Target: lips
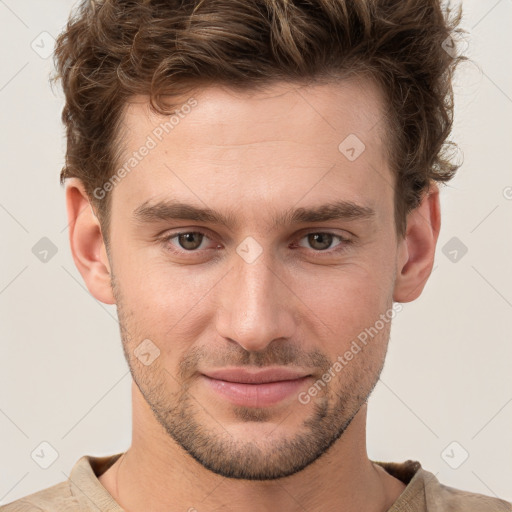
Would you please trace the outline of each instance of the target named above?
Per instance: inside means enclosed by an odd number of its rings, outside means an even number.
[[[217,397],[234,405],[249,407],[268,407],[276,405],[285,400],[291,400],[310,379],[312,375],[302,370],[279,367],[275,367],[256,370],[238,367],[210,370],[202,372],[201,380]]]
[[[301,379],[310,375],[300,370],[293,370],[285,368],[270,368],[254,371],[250,371],[244,368],[233,368],[229,369],[211,370],[202,373],[209,378],[227,382],[247,384],[262,384],[274,382],[289,381]]]

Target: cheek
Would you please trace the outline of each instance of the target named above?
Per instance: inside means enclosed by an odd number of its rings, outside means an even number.
[[[124,308],[130,311],[132,327],[145,336],[157,340],[162,350],[173,347],[179,351],[179,345],[187,346],[204,328],[205,323],[211,319],[207,308],[208,300],[208,292],[224,273],[196,266],[181,267],[165,262],[145,260],[138,261],[132,257],[129,263],[120,266],[116,272],[117,280],[122,284],[121,289]]]
[[[335,268],[319,268],[313,272],[304,272],[296,276],[294,286],[298,295],[310,309],[331,329],[331,333],[340,333],[344,338],[352,336],[373,323],[390,307],[389,300],[392,290],[389,272],[375,264],[361,262],[349,264]]]

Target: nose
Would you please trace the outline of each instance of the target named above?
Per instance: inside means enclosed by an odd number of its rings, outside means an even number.
[[[216,318],[217,326],[217,331],[222,337],[235,341],[247,351],[263,351],[273,340],[293,337],[296,327],[296,313],[293,308],[298,301],[288,283],[287,274],[284,270],[279,271],[278,265],[274,264],[264,251],[256,261],[249,263],[242,258],[235,255],[234,264],[217,291],[219,308]]]

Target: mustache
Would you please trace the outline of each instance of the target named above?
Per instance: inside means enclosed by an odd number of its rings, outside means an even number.
[[[179,372],[182,380],[187,380],[201,367],[211,369],[233,366],[251,368],[260,368],[270,366],[295,366],[314,370],[318,368],[318,372],[323,373],[331,366],[332,362],[325,354],[317,349],[307,352],[300,349],[296,344],[275,340],[268,345],[264,351],[252,352],[244,350],[240,345],[234,343],[222,348],[216,347],[198,346],[194,347],[187,353],[179,364]]]

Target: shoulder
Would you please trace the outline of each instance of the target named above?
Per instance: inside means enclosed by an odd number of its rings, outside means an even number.
[[[407,486],[388,512],[502,512],[512,512],[512,503],[501,499],[452,487],[441,483],[433,473],[422,467],[419,461],[409,460],[400,463],[392,462],[372,461],[383,467],[386,471]]]
[[[72,510],[79,510],[79,505],[75,497],[72,493],[68,482],[66,481],[41,490],[5,505],[0,507],[0,512],[69,512]]]
[[[448,486],[438,482],[434,489],[427,493],[427,506],[431,506],[435,510],[450,512],[462,511],[465,512],[512,512],[512,503],[505,501],[501,499]]]
[[[122,510],[98,479],[98,476],[104,473],[123,453],[119,453],[114,455],[97,457],[89,455],[84,455],[75,463],[67,480],[33,493],[8,504],[0,507],[0,512],[65,512],[88,511],[97,512],[101,510],[105,510],[122,512]]]

